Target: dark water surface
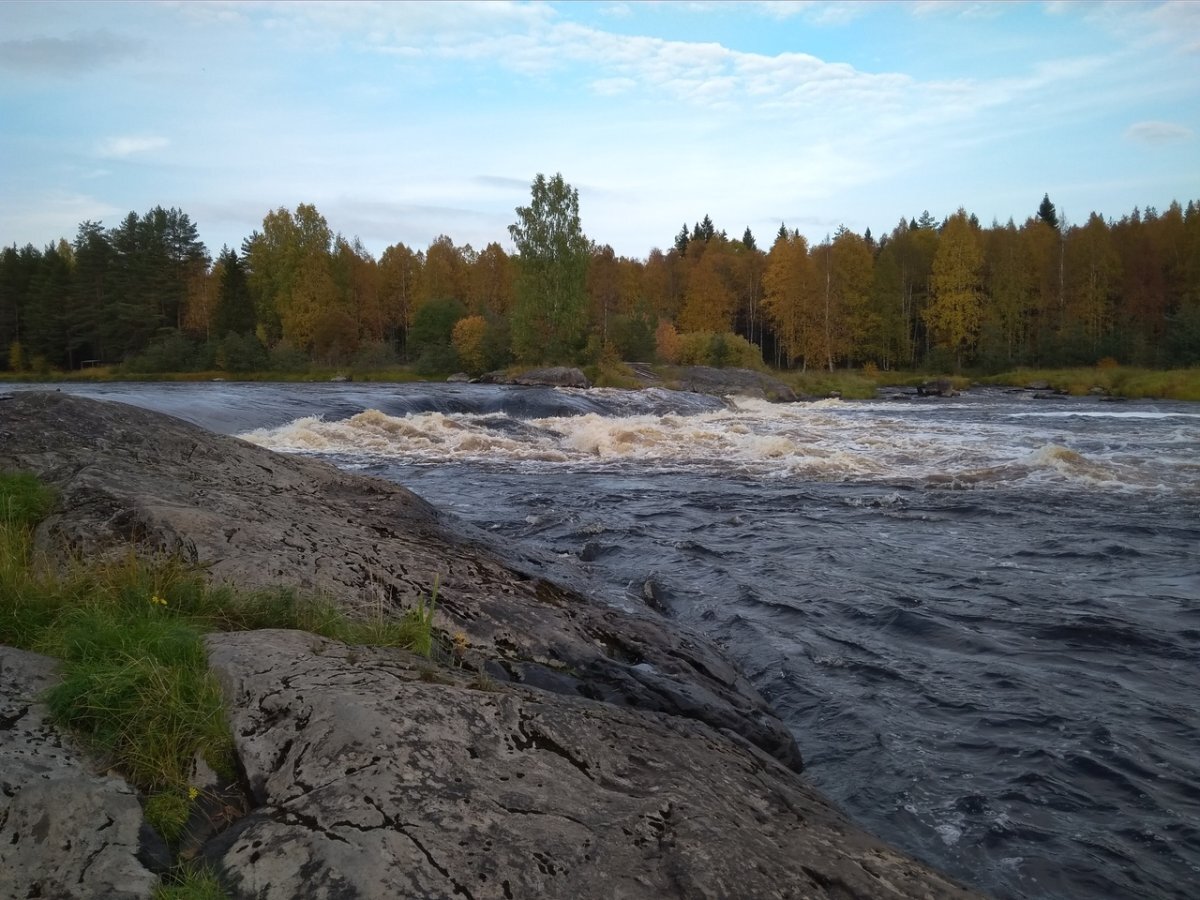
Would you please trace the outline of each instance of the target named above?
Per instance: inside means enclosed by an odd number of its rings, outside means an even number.
[[[796,734],[812,780],[864,827],[984,890],[1005,898],[1192,898],[1200,896],[1200,405],[1168,402],[1106,403],[1091,399],[1040,400],[989,390],[954,399],[772,405],[652,391],[635,394],[449,385],[214,385],[75,385],[64,389],[154,408],[282,450],[307,453],[405,484],[440,507],[494,533],[508,545],[552,553],[554,573],[613,603],[636,605],[648,582],[678,620],[706,633],[736,658]]]

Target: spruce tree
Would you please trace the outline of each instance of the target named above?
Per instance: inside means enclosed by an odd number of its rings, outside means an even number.
[[[1037,210],[1037,218],[1057,231],[1060,225],[1055,206],[1050,200],[1047,192]]]
[[[231,333],[241,335],[253,334],[256,326],[256,315],[243,262],[234,251],[225,246],[222,250],[219,259],[221,271],[217,302],[213,323],[215,335],[221,339]]]

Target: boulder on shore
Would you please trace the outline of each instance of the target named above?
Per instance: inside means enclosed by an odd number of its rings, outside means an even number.
[[[57,682],[56,659],[0,645],[0,900],[35,897],[83,900],[100,897],[129,900],[148,897],[158,879],[139,859],[143,820],[138,796],[123,779],[97,773],[101,768],[70,740],[51,725],[47,708],[39,697]]]
[[[860,831],[800,778],[796,741],[750,684],[713,646],[658,616],[613,609],[539,576],[536,559],[507,557],[482,533],[453,522],[400,486],[346,473],[311,459],[285,456],[145,410],[55,393],[24,393],[0,399],[0,469],[31,470],[57,489],[56,507],[34,536],[46,552],[90,557],[139,552],[175,554],[204,568],[210,578],[246,588],[283,584],[323,593],[354,615],[395,615],[428,598],[436,578],[440,582],[435,625],[466,649],[446,666],[399,651],[347,646],[299,632],[269,631],[209,636],[209,660],[225,691],[249,813],[200,848],[235,898],[430,897],[500,898],[529,896],[942,898],[975,896],[944,876]]]

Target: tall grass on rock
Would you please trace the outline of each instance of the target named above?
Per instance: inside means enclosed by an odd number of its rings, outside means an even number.
[[[221,775],[233,775],[233,747],[219,688],[209,671],[203,641],[206,632],[278,628],[305,630],[350,644],[402,647],[427,656],[433,651],[433,597],[399,617],[385,617],[381,611],[368,622],[349,618],[328,600],[300,597],[286,589],[241,593],[227,587],[209,585],[200,573],[172,559],[143,560],[132,554],[114,562],[75,561],[56,567],[36,557],[32,530],[53,506],[54,494],[27,473],[0,473],[0,643],[47,654],[62,659],[62,679],[45,698],[56,721],[72,730],[147,795],[146,818],[171,842],[179,838],[195,795],[188,781],[198,756]]]

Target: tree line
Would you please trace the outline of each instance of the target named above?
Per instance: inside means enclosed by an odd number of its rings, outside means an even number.
[[[640,259],[624,257],[588,239],[581,229],[577,192],[559,176],[537,176],[509,231],[516,253],[494,242],[479,250],[441,235],[423,250],[394,243],[376,259],[359,241],[334,232],[314,205],[274,209],[236,251],[225,246],[212,260],[188,214],[176,209],[131,213],[114,228],[85,220],[70,243],[5,248],[0,256],[0,366],[13,371],[44,371],[120,363],[127,371],[301,369],[313,365],[378,367],[407,362],[426,374],[459,370],[481,372],[511,363],[596,362],[603,358],[742,365],[768,362],[784,368],[972,369],[1090,365],[1102,360],[1153,367],[1200,364],[1200,204],[1134,211],[1114,221],[1093,213],[1082,223],[1066,224],[1047,195],[1025,222],[983,225],[962,208],[940,221],[928,213],[904,219],[879,239],[842,228],[815,244],[783,223],[765,250],[747,227],[739,240],[718,229],[707,215]]]

